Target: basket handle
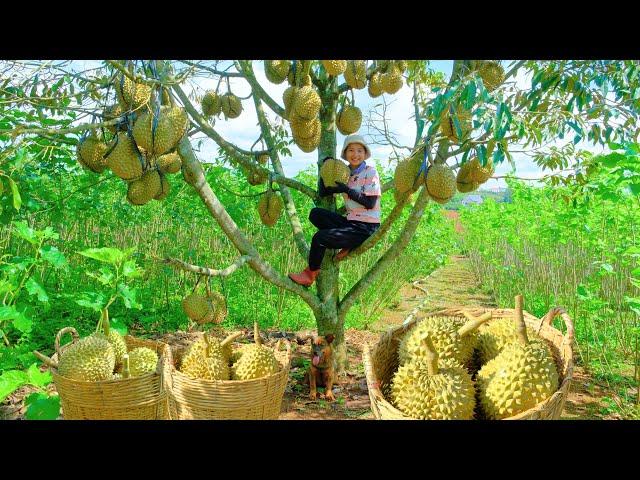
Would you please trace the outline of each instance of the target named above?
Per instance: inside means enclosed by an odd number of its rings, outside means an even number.
[[[556,316],[560,315],[564,321],[567,328],[567,331],[564,338],[564,342],[568,343],[569,345],[573,345],[575,337],[574,333],[575,333],[574,325],[572,320],[563,307],[557,306],[558,307],[551,308],[547,314],[542,318],[541,325],[545,324],[551,326],[552,323]]]
[[[61,329],[56,336],[55,341],[55,349],[59,360],[61,357],[61,352],[60,341],[62,336],[67,333],[71,333],[72,337],[72,344],[79,340],[79,335],[74,327],[66,327]],[[69,345],[68,343],[65,347]]]

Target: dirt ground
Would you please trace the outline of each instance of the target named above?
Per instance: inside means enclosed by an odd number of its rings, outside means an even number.
[[[349,362],[348,368],[337,380],[333,390],[336,402],[328,402],[321,397],[314,401],[308,400],[309,386],[305,376],[311,357],[310,343],[302,339],[312,331],[297,332],[263,331],[265,343],[272,345],[281,337],[292,341],[292,357],[288,383],[285,391],[279,420],[365,420],[374,419],[370,406],[367,384],[362,359],[362,348],[366,342],[373,347],[382,332],[401,323],[411,313],[419,309],[435,309],[453,305],[476,306],[495,306],[490,296],[480,292],[479,283],[470,270],[466,257],[454,256],[448,264],[434,272],[428,277],[403,286],[400,292],[400,301],[386,310],[379,321],[371,325],[369,330],[345,330]],[[606,416],[601,413],[604,405],[602,399],[608,395],[604,387],[600,385],[580,366],[575,366],[573,379],[562,417],[564,419],[615,419],[615,416]],[[20,389],[6,399],[0,407],[0,419],[23,419],[26,409],[23,399],[36,389],[27,386]],[[198,334],[194,332],[178,332],[157,337],[171,345],[174,350],[184,349]],[[247,339],[252,339],[252,332],[245,331]],[[55,392],[55,386],[51,383],[50,390]]]

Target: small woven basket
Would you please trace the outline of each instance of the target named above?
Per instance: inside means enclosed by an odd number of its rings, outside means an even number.
[[[195,419],[235,419],[239,420],[254,419],[278,419],[290,368],[291,356],[291,345],[286,341],[286,351],[275,350],[275,354],[281,366],[280,371],[266,377],[250,380],[216,380],[192,379],[176,369],[182,356],[179,351],[174,358],[170,351],[164,362],[164,375],[169,395],[169,406],[170,416],[172,420]]]
[[[53,380],[60,398],[64,419],[69,420],[151,420],[168,419],[167,395],[163,385],[163,361],[170,351],[168,345],[160,342],[135,338],[128,335],[124,337],[128,350],[138,347],[147,347],[155,351],[159,357],[158,366],[155,372],[125,379],[91,382],[73,380],[59,375],[57,369],[50,364]],[[51,361],[57,363],[61,353],[80,337],[73,327],[66,327],[58,332],[55,342],[56,353],[52,356]],[[73,337],[72,342],[60,348],[60,339],[66,333],[71,333]]]
[[[574,330],[573,322],[564,309],[557,307],[550,310],[543,318],[539,319],[524,310],[523,314],[526,326],[532,329],[550,345],[559,375],[559,388],[551,397],[528,410],[506,419],[509,420],[548,420],[560,418],[568,394],[573,372],[573,352]],[[401,337],[419,320],[410,316],[403,324],[393,328],[382,334],[378,342],[372,348],[365,344],[363,348],[363,360],[372,411],[375,419],[392,420],[411,419],[396,408],[387,400],[392,378],[399,365],[397,352]],[[426,312],[428,315],[441,316],[463,316],[463,310],[477,317],[487,312],[492,312],[492,321],[501,318],[514,318],[516,309],[501,309],[452,307],[444,309]],[[557,315],[561,316],[568,328],[565,335],[550,325]]]

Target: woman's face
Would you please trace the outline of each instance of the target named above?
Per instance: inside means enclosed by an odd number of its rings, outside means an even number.
[[[364,161],[366,153],[364,146],[358,143],[351,143],[347,148],[345,153],[346,158],[352,169],[357,167]]]

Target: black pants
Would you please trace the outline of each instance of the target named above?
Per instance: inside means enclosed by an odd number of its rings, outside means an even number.
[[[309,260],[309,266],[311,270],[316,270],[320,268],[326,249],[327,248],[336,249],[341,248],[347,248],[351,249],[360,245],[379,228],[380,224],[356,221],[351,221],[340,215],[325,209],[316,207],[311,210],[309,216],[309,220],[320,230],[313,235],[310,249]]]

